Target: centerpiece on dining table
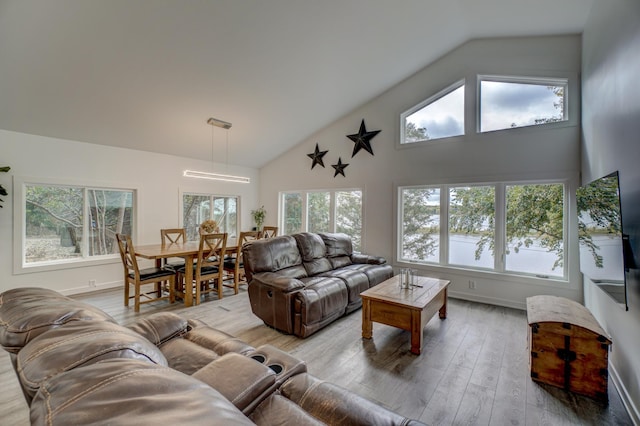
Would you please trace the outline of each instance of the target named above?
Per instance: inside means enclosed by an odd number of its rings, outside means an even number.
[[[219,233],[220,231],[218,224],[215,220],[208,219],[201,223],[199,228],[200,234]]]

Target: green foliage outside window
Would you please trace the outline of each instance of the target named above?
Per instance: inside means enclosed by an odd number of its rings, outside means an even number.
[[[0,186],[0,196],[7,196],[8,194],[7,190],[1,185]],[[10,169],[11,168],[7,166],[5,167],[0,167],[0,172],[4,172],[5,173],[9,171]],[[0,202],[1,203],[5,200],[0,199]],[[3,207],[0,203],[0,207],[1,209]]]

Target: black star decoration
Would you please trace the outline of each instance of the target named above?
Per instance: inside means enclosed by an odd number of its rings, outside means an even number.
[[[367,133],[364,120],[364,118],[361,123],[359,131],[357,134],[347,135],[348,138],[352,140],[355,144],[352,155],[353,158],[363,147],[367,151],[373,156],[373,151],[369,141],[378,134],[382,130],[372,131]]]
[[[320,151],[319,148],[318,144],[316,142],[316,145],[314,153],[306,154],[313,160],[312,163],[311,169],[315,168],[316,163],[323,167],[325,167],[322,158],[328,151]]]
[[[350,164],[343,164],[341,161],[341,157],[339,157],[338,163],[332,166],[335,170],[334,177],[335,177],[339,174],[340,174],[344,177],[346,177],[344,171],[344,169]]]

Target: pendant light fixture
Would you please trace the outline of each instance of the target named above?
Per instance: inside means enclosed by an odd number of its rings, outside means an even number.
[[[240,183],[250,183],[250,178],[246,177],[215,173],[189,170],[185,170],[183,176],[188,177],[204,179],[217,180]],[[227,130],[226,139],[226,145],[225,164],[228,169],[228,149],[229,139],[228,130],[232,127],[231,123],[210,117],[206,123],[212,126],[211,135],[211,152],[212,170],[214,163],[214,131],[213,127],[219,127]]]

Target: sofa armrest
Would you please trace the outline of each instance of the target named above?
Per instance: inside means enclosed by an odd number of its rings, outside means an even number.
[[[301,281],[295,278],[284,276],[278,273],[270,272],[263,272],[261,273],[257,273],[253,275],[251,283],[255,283],[271,287],[275,290],[281,292],[286,293],[301,289],[305,287],[305,284]]]
[[[344,388],[317,378],[306,373],[301,373],[290,378],[280,388],[280,394],[297,405],[310,415],[328,425],[348,424],[355,425],[416,426],[420,425],[425,426],[421,422],[404,417],[381,406]]]
[[[252,312],[270,326],[286,333],[292,334],[294,331],[294,302],[297,295],[305,288],[305,284],[296,278],[285,276],[270,272],[262,272],[254,274],[248,285],[248,291]]]
[[[370,255],[359,253],[354,253],[351,255],[351,259],[354,264],[378,264],[376,265],[386,264],[386,259],[382,257]]]
[[[270,368],[248,357],[235,353],[228,353],[195,372],[192,376],[197,379],[207,384],[219,392],[240,410],[246,413],[250,411],[276,389],[276,373]]]

